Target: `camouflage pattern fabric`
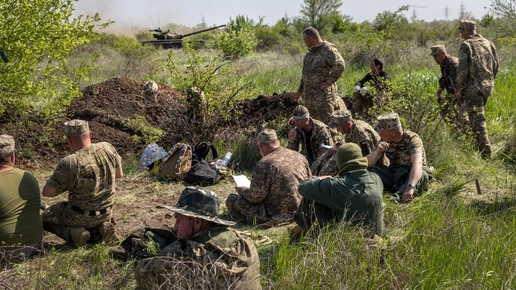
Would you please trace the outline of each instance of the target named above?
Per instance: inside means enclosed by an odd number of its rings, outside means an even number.
[[[89,125],[87,121],[76,119],[72,120],[64,123],[65,127],[65,133],[68,135],[80,135],[89,131]]]
[[[149,100],[152,101],[156,101],[157,96],[159,91],[159,88],[157,84],[153,81],[147,81],[142,87],[142,92],[145,97]]]
[[[302,129],[296,128],[297,135],[293,143],[289,142],[287,148],[295,151],[299,151],[301,146],[301,153],[306,157],[310,165],[320,156],[325,152],[325,149],[321,148],[322,144],[333,146],[334,142],[331,132],[331,129],[324,123],[318,120],[311,118],[310,119],[313,125],[309,140],[310,144],[308,144],[306,134]],[[312,155],[310,156],[307,147],[310,146]]]
[[[440,113],[443,119],[444,119],[454,126],[460,131],[464,131],[464,125],[468,123],[467,110],[463,104],[456,102],[455,96],[457,84],[456,80],[457,78],[458,58],[447,55],[440,66],[442,76],[439,80],[439,89],[444,92],[438,100],[440,108]]]
[[[83,210],[99,210],[112,206],[115,192],[115,178],[116,168],[121,166],[121,158],[114,147],[110,144],[106,142],[102,142],[93,144],[85,149],[76,152],[62,159],[57,166],[52,176],[48,179],[47,183],[59,192],[69,191],[68,201],[71,206],[76,206]]]
[[[42,215],[44,229],[57,235],[65,240],[70,241],[69,234],[70,229],[79,227],[92,228],[110,220],[116,184],[115,180],[116,168],[121,166],[121,158],[114,147],[106,142],[93,144],[62,159],[57,166],[52,176],[47,180],[47,184],[60,192],[68,191],[68,202],[62,202],[54,205],[47,209]],[[86,216],[72,210],[72,205],[84,211],[93,211],[108,210],[104,215],[99,213],[94,216]]]
[[[309,49],[304,58],[303,62],[302,77],[298,91],[303,93],[304,104],[308,109],[312,117],[327,123],[331,120],[331,117],[334,110],[345,109],[344,103],[338,94],[338,90],[336,82],[341,76],[345,69],[345,62],[334,44],[324,41],[321,45]],[[320,85],[326,82],[332,85],[324,91],[320,89]]]
[[[0,155],[9,154],[15,151],[15,142],[13,137],[9,135],[0,135]]]
[[[140,261],[137,265],[135,271],[135,277],[139,289],[252,289],[262,289],[260,283],[260,262],[258,254],[253,242],[236,231],[223,226],[216,226],[202,232],[187,240],[177,240],[161,250],[157,256]]]
[[[485,156],[490,156],[491,152],[491,147],[488,135],[484,112],[484,108],[493,90],[495,77],[498,71],[498,60],[495,46],[492,42],[484,38],[479,34],[473,34],[463,41],[459,49],[459,63],[457,71],[457,86],[459,91],[462,91],[470,122],[471,129],[476,139],[476,144],[479,151]]]
[[[98,236],[93,229],[105,222],[109,222],[111,219],[111,214],[112,210],[110,207],[105,214],[100,214],[93,216],[88,216],[77,212],[73,210],[68,202],[60,202],[53,205],[48,208],[42,213],[43,227],[46,231],[53,233],[66,241],[71,242],[70,231],[74,228],[84,228],[95,233],[94,239]]]
[[[412,165],[411,157],[413,154],[420,153],[422,154],[422,165],[426,167],[426,155],[422,140],[417,134],[408,130],[403,129],[403,139],[399,142],[391,142],[389,148],[383,153],[388,157],[391,166],[394,165],[407,166],[411,167]]]
[[[250,188],[243,191],[241,195],[231,194],[226,201],[226,205],[231,215],[244,217],[248,224],[257,224],[276,221],[291,221],[298,206],[301,199],[297,189],[300,182],[311,176],[308,162],[304,156],[297,152],[281,147],[274,149],[257,163],[252,179]]]

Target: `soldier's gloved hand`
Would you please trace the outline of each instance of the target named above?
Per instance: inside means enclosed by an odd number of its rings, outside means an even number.
[[[369,93],[369,88],[365,87],[364,87],[360,89],[360,93],[363,97],[364,96],[368,93]]]
[[[358,90],[359,92],[361,88],[360,85],[355,85],[354,88],[354,93],[358,92]]]

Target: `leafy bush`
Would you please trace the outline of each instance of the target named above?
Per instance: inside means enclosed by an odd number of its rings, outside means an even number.
[[[222,51],[228,58],[236,59],[249,54],[255,50],[258,43],[254,30],[254,25],[253,21],[243,16],[238,15],[235,20],[231,20],[224,31],[217,32],[215,46]]]

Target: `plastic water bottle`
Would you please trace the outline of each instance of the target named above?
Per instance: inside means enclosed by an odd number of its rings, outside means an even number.
[[[232,156],[232,152],[227,152],[223,158],[222,159],[218,159],[215,164],[216,169],[218,169],[222,167],[227,167]]]

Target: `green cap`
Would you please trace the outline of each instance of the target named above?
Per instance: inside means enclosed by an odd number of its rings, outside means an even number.
[[[268,141],[274,140],[278,140],[276,132],[274,129],[265,129],[259,133],[258,134],[256,138],[256,142],[258,145],[264,143]]]
[[[446,51],[444,45],[435,45],[430,48],[431,50],[430,56],[433,56],[442,52]]]
[[[398,114],[397,114],[393,112],[385,115],[381,115],[377,117],[378,124],[378,128],[380,129],[384,129],[400,127],[401,123]]]
[[[476,22],[471,20],[463,19],[461,21],[460,19],[460,24],[458,28],[459,29],[476,30]]]
[[[193,186],[189,186],[184,189],[175,206],[160,206],[161,208],[165,208],[171,211],[190,217],[199,218],[223,225],[228,225],[226,226],[237,224],[234,222],[218,218],[220,204],[220,200],[214,192],[206,188]]]
[[[343,124],[347,123],[347,122],[352,120],[352,112],[347,109],[341,109],[343,110],[338,110],[333,113],[332,115],[332,119],[328,124],[329,127],[336,127]]]
[[[0,135],[0,153],[1,155],[11,153],[15,151],[15,142],[13,137],[9,135]]]
[[[64,123],[66,124],[65,125],[65,133],[68,135],[79,135],[89,131],[89,126],[87,121],[76,119]]]

